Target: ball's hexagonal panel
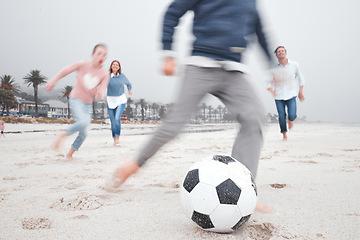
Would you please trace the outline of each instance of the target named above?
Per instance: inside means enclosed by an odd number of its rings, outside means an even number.
[[[183,209],[186,215],[187,215],[190,219],[194,210],[192,205],[191,196],[190,198],[190,193],[186,192],[188,191],[182,187],[180,189],[180,197],[181,203],[183,207]]]
[[[194,210],[203,214],[211,214],[214,210],[220,203],[217,195],[215,187],[200,182],[191,192],[190,194],[191,202],[192,205]]]
[[[234,163],[229,163],[229,178],[231,178],[240,188],[248,187],[251,182],[251,174],[249,170],[242,164],[239,162],[232,162]]]
[[[228,170],[228,166],[222,163],[215,161],[211,161],[206,164],[200,166],[199,171],[199,176],[200,182],[206,183],[215,187],[225,180],[229,178],[228,175],[229,175]]]
[[[237,205],[242,215],[245,216],[249,215],[253,213],[255,209],[257,201],[257,196],[255,191],[253,187],[250,187],[242,189],[242,191],[238,202]]]
[[[224,233],[228,233],[233,231],[232,227],[237,224],[242,217],[241,213],[236,205],[234,205],[220,204],[214,211],[211,215],[210,213],[210,218],[214,226],[214,228],[212,229],[208,229],[211,231]]]

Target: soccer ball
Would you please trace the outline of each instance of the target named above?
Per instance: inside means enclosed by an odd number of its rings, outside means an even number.
[[[255,183],[249,170],[242,164],[230,156],[214,155],[194,164],[188,171],[183,181],[180,191],[181,202],[186,215],[194,221],[198,226],[207,231],[223,233],[231,233],[238,229],[249,219],[255,208],[257,200],[257,192]]]

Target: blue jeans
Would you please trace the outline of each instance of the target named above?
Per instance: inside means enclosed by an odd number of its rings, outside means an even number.
[[[79,133],[77,137],[74,141],[72,145],[72,147],[75,151],[79,151],[78,150],[86,138],[88,132],[88,128],[91,122],[91,120],[92,104],[87,104],[80,100],[81,99],[70,98],[69,101],[72,113],[75,119],[75,123],[71,125],[67,132],[68,135],[71,135],[76,132],[80,132]]]
[[[120,104],[122,105],[118,106],[114,109],[109,109],[109,106],[108,108],[108,112],[111,123],[111,125],[112,137],[114,138],[118,136],[120,136],[121,130],[121,116],[125,108],[126,104]]]
[[[279,121],[281,133],[285,133],[287,132],[286,119],[286,115],[285,106],[287,107],[288,115],[288,120],[290,121],[294,121],[296,118],[296,97],[294,97],[288,100],[275,100],[277,111],[278,111]]]

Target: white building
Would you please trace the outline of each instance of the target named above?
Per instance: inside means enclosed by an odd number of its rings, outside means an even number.
[[[52,99],[54,100],[49,100],[43,103],[49,105],[49,110],[48,115],[49,117],[58,118],[67,118],[68,116],[68,105],[65,103],[59,100],[56,100]],[[71,118],[71,115],[70,116]]]

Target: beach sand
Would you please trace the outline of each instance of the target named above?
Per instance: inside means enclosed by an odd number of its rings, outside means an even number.
[[[68,124],[6,124],[6,138],[0,138],[0,239],[338,239],[360,239],[360,149],[360,124],[295,123],[294,127],[288,134],[288,141],[283,143],[278,124],[269,124],[264,134],[265,139],[256,182],[258,187],[259,203],[273,206],[273,212],[267,215],[255,212],[242,230],[232,234],[218,234],[200,230],[183,212],[179,195],[179,186],[189,166],[207,156],[217,154],[230,154],[234,138],[237,132],[237,124],[222,124],[188,125],[178,137],[159,151],[143,168],[116,191],[109,191],[104,188],[106,182],[120,163],[132,159],[157,126],[123,124],[120,146],[114,148],[109,125],[92,125],[88,136],[79,152],[74,154],[75,162],[67,161],[63,156],[67,151],[75,136],[68,137],[62,146],[60,154],[50,149],[58,131],[67,129]]]

